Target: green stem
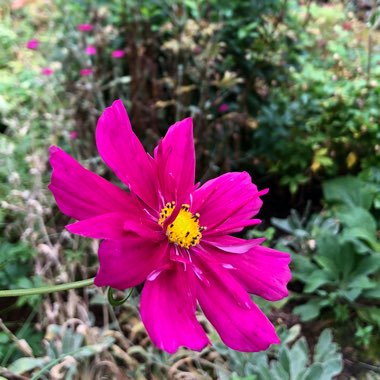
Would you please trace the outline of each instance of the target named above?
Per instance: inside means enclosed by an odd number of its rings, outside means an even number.
[[[88,286],[93,285],[94,278],[73,282],[58,285],[41,287],[37,288],[24,289],[6,290],[0,290],[0,298],[9,297],[13,297],[26,296],[51,293],[60,291],[64,291],[72,289],[80,288]]]

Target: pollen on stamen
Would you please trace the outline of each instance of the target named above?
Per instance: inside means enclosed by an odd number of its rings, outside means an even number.
[[[207,228],[203,226],[199,226],[200,213],[191,214],[190,209],[190,205],[186,204],[182,204],[179,213],[173,222],[167,227],[166,232],[169,242],[176,244],[184,248],[189,248],[192,246],[196,246],[200,241],[202,237],[202,232]],[[170,217],[175,207],[175,201],[166,203],[165,207],[160,212],[160,218],[158,222],[162,227],[166,219]]]

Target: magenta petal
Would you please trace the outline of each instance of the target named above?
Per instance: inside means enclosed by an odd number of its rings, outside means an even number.
[[[249,220],[257,214],[262,204],[262,200],[258,197],[266,192],[258,192],[257,188],[251,181],[249,174],[245,172],[230,172],[207,182],[193,193],[193,198],[192,211],[200,213],[200,225],[208,227],[204,235],[212,235],[215,231],[219,234],[224,234],[241,231],[244,227],[256,223]]]
[[[188,195],[194,189],[195,173],[195,151],[194,147],[192,119],[188,118],[173,124],[169,129],[166,135],[161,141],[155,150],[155,159],[157,163],[161,191],[166,201],[171,201],[175,200],[179,203],[188,202]]]
[[[148,156],[140,142],[132,130],[128,115],[121,100],[117,100],[112,105],[105,110],[99,119],[96,131],[96,140],[98,149],[101,156],[106,163],[125,184],[129,187],[132,192],[144,201],[147,205],[156,210],[158,209],[158,187],[156,173],[154,166],[154,161]]]
[[[66,228],[69,232],[83,236],[98,239],[115,239],[113,240],[121,239],[125,235],[124,224],[125,220],[128,218],[128,214],[118,212],[105,214],[74,223],[66,226]]]
[[[72,157],[58,147],[54,146],[50,148],[50,161],[53,171],[51,181],[49,188],[53,194],[59,207],[62,212],[76,219],[81,220],[107,213],[122,211],[129,213],[135,208],[133,198],[127,193],[111,183],[96,174],[91,172],[83,167]]]
[[[210,227],[210,229],[203,235],[208,235],[208,237],[213,236],[217,237],[218,236],[225,236],[226,234],[230,234],[240,232],[243,228],[257,225],[261,223],[261,219],[251,219],[240,221],[236,221],[236,219],[232,220],[228,220],[227,222],[223,223],[219,226]]]
[[[170,353],[174,353],[181,346],[200,351],[210,342],[195,315],[196,308],[195,287],[195,280],[194,275],[189,266],[181,264],[174,264],[171,268],[161,272],[151,281],[147,281],[144,286],[141,298],[141,317],[151,339],[156,346]]]
[[[165,237],[161,227],[150,219],[143,212],[139,212],[137,209],[135,213],[130,212],[129,214],[121,212],[119,212],[104,214],[91,218],[74,223],[66,226],[66,229],[72,233],[87,237],[91,237],[97,239],[106,239],[117,240],[123,238],[129,233],[133,233],[138,235],[153,242],[162,241]]]
[[[229,273],[250,293],[257,295],[270,301],[276,301],[282,299],[288,295],[287,285],[291,278],[291,273],[289,267],[291,259],[289,254],[265,247],[261,246],[255,246],[246,253],[238,255],[223,252],[215,246],[205,245],[204,249],[225,268],[229,269]]]
[[[159,243],[151,241],[134,234],[130,234],[126,237],[119,240],[106,240],[101,243],[98,254],[99,256],[100,266],[94,282],[98,286],[110,286],[114,288],[122,290],[133,287],[143,282],[148,276],[152,272],[166,263],[169,259],[168,252],[168,245],[166,241]]]
[[[255,247],[262,243],[266,238],[251,239],[249,240],[237,238],[232,236],[225,235],[223,236],[208,236],[202,239],[202,245],[207,244],[229,253],[239,253],[237,254],[245,253],[254,247]]]
[[[209,282],[207,285],[204,281],[198,281],[197,292],[197,297],[203,312],[218,332],[223,342],[228,346],[233,349],[245,352],[254,352],[265,350],[272,344],[278,344],[279,340],[274,327],[268,319],[254,303],[250,299],[247,293],[239,283],[224,269],[218,265],[213,263],[208,263],[204,262],[198,264],[202,269]]]

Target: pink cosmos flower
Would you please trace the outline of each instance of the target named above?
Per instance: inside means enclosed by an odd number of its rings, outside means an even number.
[[[262,204],[260,197],[268,191],[258,191],[247,172],[230,172],[200,185],[195,183],[195,155],[192,122],[190,118],[175,123],[156,147],[153,157],[146,152],[133,131],[126,111],[121,101],[117,100],[100,117],[96,131],[96,141],[99,152],[104,161],[131,191],[127,192],[84,168],[70,156],[58,147],[50,147],[50,161],[53,171],[49,188],[62,212],[79,221],[65,227],[72,233],[102,240],[99,250],[100,266],[94,282],[98,286],[110,286],[117,289],[131,288],[145,281],[141,299],[141,317],[152,341],[160,348],[173,354],[181,345],[199,351],[211,342],[196,317],[197,301],[227,346],[240,351],[257,351],[267,349],[270,344],[279,343],[274,326],[252,301],[248,293],[253,293],[273,302],[288,295],[286,285],[291,276],[288,265],[290,260],[289,254],[261,246],[262,239],[245,240],[231,235],[260,222],[252,218],[257,214]]]
[[[74,140],[78,138],[78,132],[74,130],[75,131],[70,131],[69,134],[70,139],[73,140]]]
[[[347,31],[351,31],[353,30],[353,26],[352,22],[348,21],[344,21],[342,24],[342,28]]]
[[[125,54],[126,53],[122,50],[114,50],[112,53],[112,57],[117,59],[122,58]]]
[[[49,76],[53,75],[54,71],[53,69],[48,67],[45,67],[41,69],[41,74],[45,76]]]
[[[93,25],[89,24],[79,24],[77,27],[79,31],[85,32],[92,31],[93,29]]]
[[[87,55],[95,55],[97,51],[96,47],[92,45],[88,45],[90,46],[87,46],[85,51]]]
[[[218,110],[220,113],[224,113],[228,111],[229,109],[229,105],[225,103],[223,103],[219,106]]]
[[[32,39],[28,41],[26,46],[27,46],[28,49],[34,50],[38,48],[39,44],[40,43],[38,39]]]
[[[90,68],[84,68],[86,69],[81,69],[80,71],[80,75],[83,76],[89,76],[93,74],[93,70]]]

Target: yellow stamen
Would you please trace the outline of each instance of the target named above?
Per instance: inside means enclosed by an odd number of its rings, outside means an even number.
[[[199,219],[200,215],[197,213],[193,215],[189,210],[190,206],[187,204],[183,204],[175,220],[167,227],[166,232],[169,242],[173,243],[185,248],[197,245],[202,237],[202,233],[207,227],[199,227]],[[172,214],[175,206],[175,201],[167,204],[160,212],[160,218],[158,223],[162,226],[167,218]]]

